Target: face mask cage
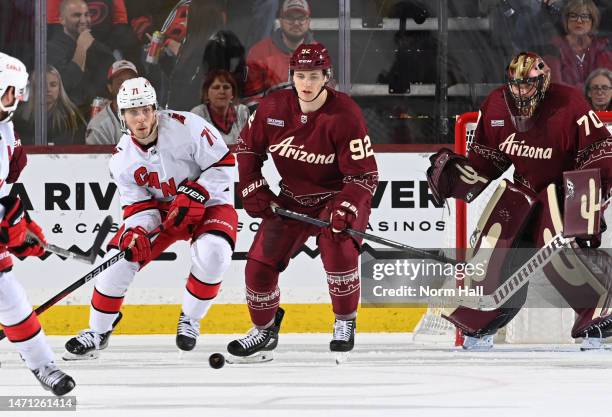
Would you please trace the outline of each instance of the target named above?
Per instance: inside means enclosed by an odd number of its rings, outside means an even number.
[[[511,79],[507,81],[508,89],[511,96],[521,116],[531,117],[534,114],[538,104],[543,100],[547,85],[547,78],[544,73],[535,77],[516,79]]]

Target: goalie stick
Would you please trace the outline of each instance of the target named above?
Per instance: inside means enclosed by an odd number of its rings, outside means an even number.
[[[416,248],[391,240],[349,228],[344,231],[353,236],[374,242],[409,253],[416,256],[426,259],[430,259],[445,263],[456,264],[460,263],[459,261],[445,256],[439,252],[432,252]],[[274,206],[274,211],[278,214],[282,216],[314,225],[323,228],[329,227],[329,222],[299,213]]]
[[[107,216],[103,221],[94,240],[93,244],[90,250],[90,255],[86,255],[75,252],[71,250],[62,248],[52,244],[48,244],[44,246],[45,250],[63,257],[76,260],[90,264],[94,264],[103,243],[111,229],[112,228],[113,220],[111,216]],[[26,240],[31,243],[37,241],[36,237],[32,234],[29,234]]]
[[[50,299],[45,302],[34,310],[37,315],[41,314],[70,294],[116,263],[125,258],[129,250],[129,249],[118,253],[104,262],[70,285]],[[164,226],[161,225],[148,234],[152,239],[164,230]],[[4,339],[6,336],[3,330],[0,330],[0,340]]]

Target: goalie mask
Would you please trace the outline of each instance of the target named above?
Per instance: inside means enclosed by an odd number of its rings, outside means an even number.
[[[139,78],[128,79],[122,85],[117,95],[118,114],[122,130],[129,134],[129,130],[125,121],[124,110],[137,107],[152,106],[155,111],[157,108],[157,103],[155,90],[148,80],[142,77],[137,77]]]
[[[1,99],[9,88],[14,86],[14,91],[15,99],[13,103],[5,106],[0,100],[0,111],[7,112],[9,117],[1,122],[10,121],[20,101],[27,101],[28,97],[28,73],[26,67],[20,60],[0,52],[0,97]]]
[[[513,58],[507,68],[507,89],[505,93],[511,100],[506,97],[513,119],[518,130],[522,132],[521,125],[522,119],[532,117],[535,113],[539,104],[543,99],[550,83],[551,72],[549,68],[540,56],[531,52],[521,52]]]

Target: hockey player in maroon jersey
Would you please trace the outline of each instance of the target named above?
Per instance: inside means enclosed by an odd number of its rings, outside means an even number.
[[[356,103],[346,95],[327,88],[332,72],[329,54],[322,44],[301,44],[290,58],[290,78],[294,89],[275,92],[264,99],[243,130],[238,142],[239,188],[245,210],[250,216],[263,219],[249,252],[245,272],[247,305],[255,328],[247,335],[228,344],[228,351],[235,356],[249,356],[261,351],[270,351],[276,347],[283,312],[280,307],[279,274],[286,268],[291,257],[310,236],[316,235],[325,271],[335,319],[330,349],[341,353],[353,349],[358,302],[360,294],[360,278],[358,272],[359,241],[342,232],[347,228],[365,231],[370,213],[372,196],[378,183],[377,167],[364,119]],[[330,228],[322,229],[277,216],[272,209],[274,205],[330,221]],[[260,170],[269,152],[282,179],[278,196],[272,193]]]
[[[45,251],[46,240],[42,230],[26,213],[20,199],[9,195],[9,183],[15,183],[26,164],[26,158],[13,129],[12,117],[20,101],[27,99],[27,89],[28,75],[25,65],[17,59],[0,52],[0,140],[2,144],[0,148],[0,197],[0,323],[7,337],[19,353],[25,364],[34,374],[45,390],[50,390],[56,395],[63,395],[71,391],[75,386],[74,379],[56,367],[53,361],[53,354],[37,316],[27,298],[23,288],[12,271],[13,264],[11,254],[22,257],[29,256],[41,256]],[[27,233],[36,236],[35,242],[26,241]],[[46,277],[41,274],[42,283]]]
[[[550,70],[542,58],[532,53],[523,52],[513,58],[507,69],[507,83],[490,94],[481,106],[474,138],[466,158],[445,148],[432,156],[427,175],[431,190],[438,202],[452,196],[470,202],[492,181],[513,165],[515,169],[514,183],[502,182],[502,187],[489,204],[479,224],[476,248],[484,241],[498,253],[498,269],[490,266],[482,283],[485,294],[490,293],[509,276],[508,268],[518,267],[517,260],[510,259],[520,250],[505,250],[518,247],[540,248],[549,242],[552,236],[563,231],[560,218],[573,213],[561,213],[558,202],[564,199],[557,196],[563,185],[563,174],[568,171],[598,168],[600,172],[603,198],[609,197],[612,184],[612,141],[610,133],[589,106],[578,90],[550,82]],[[568,257],[562,263],[552,262],[544,267],[544,274],[578,315],[571,336],[588,338],[584,348],[599,347],[602,338],[612,334],[612,316],[607,308],[595,309],[601,295],[599,289],[608,287],[609,278],[581,263],[577,257]],[[515,295],[511,308],[502,308],[492,311],[479,311],[460,306],[444,316],[462,331],[465,337],[464,348],[488,349],[492,347],[493,335],[516,315],[525,298],[527,286]],[[597,246],[600,236],[591,234],[578,242],[584,246]],[[580,300],[576,300],[577,293],[582,294]]]
[[[114,256],[120,250],[130,250],[129,256],[117,262],[96,277],[90,311],[89,328],[67,342],[64,360],[74,360],[96,358],[99,350],[106,348],[114,326],[121,317],[120,309],[128,288],[138,271],[178,240],[190,240],[191,268],[183,293],[182,309],[178,321],[176,343],[179,350],[188,351],[194,349],[199,335],[200,321],[207,313],[219,291],[223,275],[229,266],[236,237],[237,215],[232,203],[230,188],[234,178],[235,160],[216,128],[200,117],[191,113],[157,109],[156,91],[144,77],[125,80],[117,94],[118,114],[124,132],[109,163],[110,172],[117,186],[123,211],[124,223],[110,243],[107,258]],[[163,223],[164,230],[151,242],[149,234]]]

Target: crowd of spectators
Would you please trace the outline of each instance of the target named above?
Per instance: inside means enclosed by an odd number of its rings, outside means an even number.
[[[160,107],[196,113],[213,123],[222,133],[227,143],[233,143],[260,99],[274,90],[288,87],[288,60],[298,44],[316,42],[312,28],[313,16],[318,3],[306,0],[245,0],[237,3],[231,0],[148,0],[145,8],[140,0],[47,0],[47,142],[57,144],[114,144],[122,134],[115,99],[119,87],[124,80],[141,75],[151,80],[157,90]],[[509,55],[525,48],[543,54],[553,73],[553,81],[581,89],[595,110],[610,110],[612,57],[609,21],[606,30],[600,31],[612,8],[605,0],[477,0],[480,16],[490,18],[491,48],[502,34]],[[407,107],[392,96],[385,102],[379,98],[364,106],[364,113],[376,134],[372,136],[375,143],[407,143],[416,140],[405,121],[417,126],[426,122],[427,117],[405,111]],[[34,0],[1,2],[0,48],[23,59],[29,67],[33,66],[32,48],[7,49],[7,45],[33,44]],[[33,144],[35,102],[31,100],[15,118],[24,143]],[[403,1],[412,4],[404,7],[419,25],[430,15],[414,16],[414,0],[375,0],[375,7],[380,15],[389,14]],[[416,41],[390,45],[397,57],[403,53],[397,49],[408,48],[403,57],[427,56]],[[435,62],[420,62],[421,68],[435,68]],[[403,31],[403,36],[410,39],[418,34]],[[91,115],[92,102],[96,105],[97,114]],[[240,12],[248,16],[237,24]],[[6,27],[22,29],[9,32]],[[420,4],[424,11],[430,6]]]

